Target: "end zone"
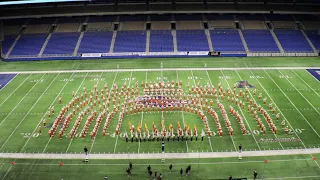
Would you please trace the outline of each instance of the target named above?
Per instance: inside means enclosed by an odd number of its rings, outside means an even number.
[[[320,81],[320,69],[307,69],[307,70],[313,77],[319,81]]]
[[[0,74],[0,90],[3,88],[18,75],[16,74]]]

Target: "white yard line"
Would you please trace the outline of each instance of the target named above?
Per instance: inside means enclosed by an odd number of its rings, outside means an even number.
[[[36,82],[30,89],[21,99],[9,113],[2,121],[0,124],[0,126],[3,124],[12,113],[19,105],[27,96],[33,89],[40,81],[44,76],[46,74],[43,74],[39,80],[39,81]]]
[[[213,84],[211,79],[207,70],[206,69],[206,73],[209,80],[211,86],[213,86]],[[229,137],[231,138],[235,151],[237,151],[237,149],[234,141],[232,136]],[[210,143],[211,143],[211,142],[210,141]]]
[[[305,80],[300,77],[302,76],[300,76],[293,70],[291,70],[294,74],[306,84],[319,98],[320,96]],[[313,76],[313,75],[312,74],[312,76]],[[314,76],[314,78],[315,78],[315,77]]]
[[[184,112],[182,109],[181,114],[182,112],[182,117],[183,123],[185,123],[184,118]],[[176,75],[177,79],[176,79],[178,83],[179,81],[178,71],[176,71]],[[186,147],[188,153],[188,141],[186,141]],[[209,138],[209,141],[211,144],[210,140]]]
[[[63,153],[65,154],[55,153],[0,153],[0,158],[13,159],[79,159],[83,160],[83,153],[72,154],[68,153],[69,154]],[[243,151],[242,154],[243,157],[256,157],[260,156],[261,157],[276,156],[297,155],[301,155],[320,154],[320,148],[310,148],[306,149],[302,149],[275,150],[250,151]],[[231,152],[219,152],[187,153],[166,153],[166,158],[175,159],[182,159],[205,158],[222,158],[231,157],[238,158],[238,151],[233,151]],[[99,154],[90,154],[90,159],[128,159],[128,154],[112,153],[114,154]],[[136,159],[161,159],[163,154],[161,153],[130,153],[130,156]],[[309,159],[312,160],[312,158]]]
[[[15,93],[28,79],[32,74],[31,74],[26,78],[25,79],[21,84],[20,82],[20,85],[13,91],[12,92],[0,105],[0,107]],[[0,91],[13,80],[13,79],[9,81]]]
[[[109,94],[107,98],[108,99],[109,99],[111,94],[111,90],[114,84],[118,73],[116,73],[111,87],[109,93]],[[90,148],[89,153],[90,154],[94,145],[96,137],[95,139],[94,137],[93,142],[94,143],[92,143]]]
[[[238,107],[247,125],[250,131],[252,136],[256,143],[259,149],[260,150],[261,150],[260,146],[256,139],[252,130],[243,112],[239,104]],[[229,88],[231,89],[231,88],[222,70],[221,71],[221,72]]]
[[[176,71],[195,70],[218,70],[216,71],[225,70],[272,70],[285,69],[289,70],[294,69],[320,69],[320,67],[240,67],[236,68],[169,68],[155,69],[157,68],[151,69],[110,69],[90,70],[64,70],[44,71],[26,71],[6,72],[1,72],[0,74],[28,74],[57,73],[67,73],[80,72],[78,73],[85,72],[126,72],[153,71]]]
[[[142,111],[141,114],[141,121],[140,124],[142,128],[143,126],[143,121],[144,115],[144,111]],[[138,154],[140,151],[140,149],[141,143],[139,139],[138,150]],[[146,75],[145,82],[147,82],[148,78],[148,73],[146,70]],[[143,87],[142,90],[144,90]]]
[[[65,88],[68,83],[69,83],[71,78],[73,77],[75,73],[72,73],[70,77],[69,76],[68,80],[64,85],[58,94],[55,99],[51,104],[49,107],[51,107],[57,99],[61,94]],[[43,151],[41,152],[44,153],[45,151],[52,139],[52,137],[50,137],[47,143],[46,144],[46,145]],[[39,126],[42,120],[40,120],[38,124]],[[36,131],[37,127],[36,127],[33,132],[34,133]],[[47,116],[45,114],[42,118],[43,120],[43,117]],[[30,136],[29,139],[31,138]]]
[[[273,82],[283,94],[289,101],[294,107],[303,118],[313,130],[317,135],[320,139],[320,135],[318,133],[309,122],[306,118],[301,112],[295,105],[291,100],[286,94],[274,80],[267,72],[267,71],[264,70],[264,72],[268,75],[269,79],[273,81]]]
[[[116,151],[117,143],[119,136],[120,135],[117,135],[115,144],[114,149],[114,154]],[[131,83],[132,77],[133,72],[131,71],[130,79],[128,84],[128,88],[129,87]],[[115,83],[115,78],[114,81]],[[120,126],[120,128],[121,128],[121,127]],[[120,129],[119,130],[120,132]]]
[[[299,91],[289,79],[290,78],[285,78],[294,88],[309,104],[316,112],[320,115],[319,111],[315,108],[311,102]],[[285,75],[279,70],[277,71],[279,71],[281,75],[285,77]],[[312,88],[311,89],[315,92]],[[308,86],[310,87],[309,84]]]
[[[253,98],[254,103],[257,103],[255,99],[251,93],[252,92],[248,91],[250,96],[251,96],[252,100]],[[236,70],[235,71],[240,79],[238,80],[242,80],[242,78]],[[282,149],[284,149],[284,148],[281,142],[279,140],[279,143]],[[276,139],[277,137],[278,139],[277,135],[273,133]],[[274,102],[273,102],[274,104],[276,103]],[[276,104],[275,106],[277,107]]]
[[[12,81],[19,75],[17,74],[7,82],[0,90],[0,92]],[[21,85],[23,83],[19,84]],[[28,77],[30,77],[29,75]],[[0,104],[0,106],[1,106],[1,105]],[[19,87],[20,87],[20,86],[19,86]]]
[[[88,75],[88,72],[85,77],[83,79],[75,93],[76,95],[80,89],[82,86],[82,85],[86,79]],[[66,152],[67,153],[72,143],[75,136],[73,136],[70,141],[68,146]],[[101,78],[102,74],[101,74],[98,80],[98,84]],[[84,108],[85,110],[87,106],[88,107],[90,103],[88,103],[86,107]],[[77,129],[78,131],[78,128]],[[45,152],[45,149],[44,150]]]
[[[266,90],[262,84],[260,82],[258,78],[255,78],[259,84],[263,89],[271,101],[274,102],[275,107],[278,109],[281,114],[286,120],[291,129],[293,129],[293,128],[289,121],[285,116],[280,109],[276,104],[275,102],[270,95]],[[293,131],[297,137],[302,141],[299,142],[301,142],[305,149],[307,149],[306,145],[304,143],[297,133],[296,131]],[[254,77],[256,77],[254,73],[250,70],[249,70]],[[317,161],[315,161],[315,162],[319,168],[320,168],[320,167]],[[308,154],[312,157],[313,157],[311,152],[309,153]],[[284,93],[283,94],[287,97]]]
[[[0,150],[2,150],[2,149],[11,137],[24,121],[29,114],[36,105],[38,102],[49,88],[50,88],[53,83],[59,75],[60,73],[55,76],[55,77],[47,87],[44,91],[39,97],[37,100],[29,110],[26,114],[21,120],[20,122],[12,132],[5,142],[1,147]],[[43,78],[44,74],[43,76],[40,78]],[[36,84],[39,82],[40,82],[39,80]]]

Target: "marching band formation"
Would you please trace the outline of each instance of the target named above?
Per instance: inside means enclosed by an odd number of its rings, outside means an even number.
[[[216,89],[214,85],[207,84],[203,86],[199,83],[194,86],[186,85],[188,91],[184,91],[182,87],[182,81],[173,81],[165,82],[161,81],[159,82],[142,82],[140,85],[136,83],[130,87],[125,82],[120,88],[116,83],[109,89],[107,84],[99,91],[96,84],[90,92],[84,86],[83,91],[80,96],[74,92],[72,94],[72,100],[60,110],[48,132],[49,136],[52,137],[58,132],[60,140],[62,139],[68,127],[72,127],[68,135],[69,138],[73,138],[79,128],[80,124],[86,117],[85,124],[81,129],[80,137],[84,138],[89,134],[93,140],[98,134],[98,131],[101,125],[103,126],[102,135],[107,136],[111,120],[117,117],[118,119],[114,134],[119,135],[123,121],[124,116],[128,116],[139,113],[165,112],[180,111],[187,113],[192,113],[200,117],[200,118],[205,125],[200,134],[202,141],[204,136],[212,136],[214,134],[221,136],[224,134],[221,123],[225,123],[229,135],[232,136],[234,132],[230,119],[231,116],[236,119],[243,135],[247,133],[245,122],[246,120],[242,111],[247,110],[248,114],[251,114],[263,134],[266,134],[268,127],[275,134],[277,134],[276,122],[280,119],[280,112],[275,115],[276,109],[271,101],[269,105],[269,111],[266,106],[268,98],[264,98],[262,106],[257,103],[255,99],[257,93],[255,88],[251,93],[246,86],[243,93],[242,89],[237,90],[237,83],[235,83],[232,91],[230,88],[223,90],[220,82]],[[132,142],[134,138],[147,141],[157,138],[178,140],[183,139],[198,139],[198,131],[196,125],[191,129],[190,125],[178,121],[176,125],[169,123],[168,128],[163,117],[157,129],[157,124],[153,121],[150,131],[146,122],[142,130],[143,125],[139,123],[136,127],[128,121],[129,134],[124,130],[127,142],[130,137]],[[282,120],[281,125],[284,132],[288,134],[288,126],[286,126],[286,120]],[[48,118],[55,113],[53,105],[46,114]],[[216,127],[216,131],[213,132],[209,126],[208,118]],[[78,115],[73,125],[70,124],[72,117]],[[88,132],[90,125],[95,122],[95,124],[90,133]],[[58,104],[62,105],[63,99],[59,96]],[[46,116],[43,120],[44,127],[47,127]],[[220,121],[219,114],[215,111],[219,111],[224,122]],[[229,112],[224,108],[227,103],[229,106]],[[259,93],[258,99],[262,99],[262,93]],[[41,126],[39,126],[39,133],[41,133]],[[106,122],[102,125],[102,121]],[[269,126],[265,126],[266,122]]]

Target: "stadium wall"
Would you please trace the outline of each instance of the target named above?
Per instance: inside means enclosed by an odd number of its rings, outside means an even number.
[[[154,52],[144,53],[146,52],[140,53],[96,53],[80,54],[76,56],[53,56],[35,57],[31,56],[25,57],[20,56],[18,57],[3,57],[2,60],[7,62],[20,61],[29,61],[52,60],[79,60],[84,59],[82,60],[97,59],[110,59],[145,58],[189,58],[200,57],[198,58],[205,57],[261,57],[268,56],[266,57],[274,56],[272,57],[287,56],[295,57],[298,56],[302,56],[306,57],[311,56],[318,56],[318,53],[222,53],[216,56],[209,56],[207,51],[201,51],[199,52]]]

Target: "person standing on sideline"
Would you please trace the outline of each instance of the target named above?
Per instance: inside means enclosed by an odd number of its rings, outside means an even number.
[[[183,173],[183,169],[181,167],[180,174],[180,179],[182,177]]]
[[[258,175],[255,169],[253,173],[254,179],[255,180],[257,179],[257,175]]]
[[[155,177],[154,179],[158,178],[157,177],[157,171],[156,169],[154,173]]]
[[[153,173],[151,169],[150,168],[149,175],[151,179],[152,177],[152,173]]]
[[[162,180],[162,177],[161,172],[158,177],[158,180]]]
[[[131,172],[132,170],[132,163],[130,161],[129,166]]]
[[[162,141],[162,152],[164,152],[164,141]]]
[[[88,149],[85,145],[84,150],[86,156],[88,153]]]
[[[150,164],[147,168],[148,172],[152,171],[151,170],[151,168]]]
[[[131,174],[130,168],[128,168],[127,167],[126,172],[128,176],[129,178]]]
[[[232,180],[232,176],[230,174],[229,179],[230,180]]]
[[[240,143],[239,148],[239,153],[243,152],[242,151],[242,145]]]
[[[106,176],[104,176],[104,180],[108,180],[108,177]]]
[[[169,168],[171,174],[172,172],[172,163],[170,163]]]

